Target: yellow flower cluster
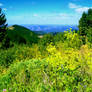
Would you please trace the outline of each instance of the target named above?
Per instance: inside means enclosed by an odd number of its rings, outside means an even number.
[[[50,64],[54,67],[57,67],[59,69],[63,68],[61,67],[66,68],[72,70],[77,69],[79,66],[84,67],[84,66],[89,68],[90,70],[91,68],[90,72],[92,69],[92,49],[88,49],[87,45],[86,45],[80,48],[82,49],[79,50],[71,48],[73,49],[66,49],[66,50],[62,52],[62,49],[61,51],[56,49],[56,47],[51,44],[47,47],[47,50],[49,54],[49,56],[48,56],[46,61],[50,63],[48,64]]]

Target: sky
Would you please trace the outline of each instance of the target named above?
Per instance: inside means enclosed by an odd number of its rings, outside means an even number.
[[[62,25],[60,24],[67,25],[65,24],[70,25],[78,25],[78,22],[81,17],[81,16],[84,11],[87,12],[88,9],[91,8],[92,8],[92,0],[0,0],[0,9],[1,7],[6,16],[8,24],[43,24],[41,25],[48,24],[57,24]]]

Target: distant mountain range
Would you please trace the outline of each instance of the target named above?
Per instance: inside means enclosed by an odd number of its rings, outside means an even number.
[[[62,32],[69,30],[71,27],[73,31],[74,30],[78,30],[78,27],[75,25],[34,25],[24,24],[26,25],[21,25],[39,34],[49,33]]]
[[[33,31],[42,31],[46,33],[53,32],[62,32],[66,31],[71,28],[73,29],[71,30],[78,30],[78,27],[75,25],[22,25],[25,27]]]

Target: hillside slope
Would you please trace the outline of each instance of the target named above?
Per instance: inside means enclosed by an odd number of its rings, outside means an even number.
[[[31,31],[28,29],[22,26],[18,25],[15,25],[8,27],[8,32],[7,30],[8,36],[12,42],[21,43],[28,43],[28,44],[32,43],[36,43],[38,39],[38,35],[32,31]]]

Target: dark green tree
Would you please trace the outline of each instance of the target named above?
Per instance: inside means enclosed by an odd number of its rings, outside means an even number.
[[[6,14],[2,13],[2,9],[0,7],[0,41],[1,43],[4,39],[6,35],[6,27],[7,27],[5,15]]]
[[[87,40],[91,43],[92,43],[92,28],[91,26],[88,30],[87,36]]]
[[[86,35],[87,25],[88,27],[87,20],[87,14],[84,12],[82,15],[82,16],[79,21],[79,33],[81,36],[85,36]]]
[[[89,9],[88,12],[87,19],[87,23],[89,28],[92,27],[92,9]]]
[[[40,39],[40,44],[44,46],[45,46],[51,43],[52,41],[53,43],[53,35],[49,33],[50,34],[45,34],[41,40]]]
[[[92,40],[91,37],[92,34],[89,33],[92,33],[92,29],[91,31],[92,25],[92,9],[88,9],[88,12],[85,13],[85,11],[82,15],[82,16],[79,21],[79,27],[78,25],[79,29],[79,33],[82,37],[82,40],[85,45],[86,39],[85,41],[86,38],[91,42],[90,40]]]
[[[84,36],[85,35],[86,36],[88,32],[87,28],[88,30],[91,26],[92,29],[92,9],[88,9],[88,12],[86,14],[85,11],[82,15],[82,16],[79,21],[79,25],[78,28],[79,26],[79,31],[80,35]]]
[[[9,46],[9,42],[10,42],[8,37],[7,34],[7,26],[8,24],[6,22],[6,18],[4,12],[3,14],[1,7],[0,9],[0,45],[1,43],[0,47],[4,48],[8,48]]]

